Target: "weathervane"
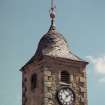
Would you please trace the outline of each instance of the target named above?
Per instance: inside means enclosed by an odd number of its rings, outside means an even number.
[[[56,9],[55,0],[51,0],[51,6],[50,13],[51,23],[51,27],[56,25],[54,23],[55,20],[55,17],[56,13],[55,15]]]

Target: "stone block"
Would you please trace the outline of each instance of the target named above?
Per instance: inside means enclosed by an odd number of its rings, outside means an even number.
[[[86,88],[80,87],[80,92],[86,92]]]
[[[79,76],[76,76],[76,81],[79,81]]]
[[[53,80],[52,76],[48,76],[48,81],[52,82]]]
[[[47,76],[51,76],[51,71],[46,71],[48,70],[44,71],[44,75]]]
[[[75,87],[77,86],[76,83],[73,83],[73,87],[77,88]]]
[[[44,81],[47,82],[48,82],[48,76],[44,76]]]
[[[53,74],[52,77],[53,81],[56,81],[56,75]]]
[[[48,87],[52,87],[52,83],[50,82],[44,82],[44,85]]]
[[[51,100],[49,100],[48,105],[53,105],[53,101]]]
[[[56,85],[55,81],[52,81],[52,85],[55,86]]]
[[[56,91],[56,86],[54,84],[52,87],[53,92],[55,89]]]
[[[55,95],[56,91],[54,90],[53,89],[52,94]]]
[[[85,102],[85,99],[82,97],[80,97],[80,102]]]
[[[52,93],[45,93],[45,97],[48,98],[52,99]]]
[[[80,77],[79,81],[80,79],[80,82],[85,82],[85,78],[84,77]]]
[[[73,82],[73,75],[70,75],[70,82]]]
[[[48,92],[51,92],[52,91],[52,87],[46,87]]]

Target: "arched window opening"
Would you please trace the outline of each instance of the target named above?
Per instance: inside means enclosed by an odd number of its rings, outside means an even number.
[[[37,79],[37,75],[35,74],[34,73],[31,77],[31,90],[34,90],[36,87]]]
[[[66,71],[62,71],[61,74],[61,82],[68,83],[70,82],[70,76],[68,72]]]

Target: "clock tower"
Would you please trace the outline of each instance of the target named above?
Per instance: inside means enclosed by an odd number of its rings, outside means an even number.
[[[75,55],[75,54],[72,53],[71,49],[69,49],[66,41],[62,35],[63,34],[58,33],[55,26],[55,5],[53,0],[52,0],[50,13],[51,21],[51,25],[47,33],[40,39],[37,50],[33,57],[21,68],[22,74],[22,105],[86,105],[88,104],[87,99],[87,89],[86,70],[86,66],[88,63]]]

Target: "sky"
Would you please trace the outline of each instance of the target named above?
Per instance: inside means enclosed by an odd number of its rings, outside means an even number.
[[[38,0],[0,0],[0,105],[21,105],[22,100],[21,83],[22,82],[21,78],[22,76],[20,71],[19,70],[34,54],[36,50],[38,43],[40,39],[48,30],[50,26],[49,10],[50,8],[50,0],[44,0],[46,1]],[[57,31],[63,34],[67,41],[71,50],[77,55],[82,58],[90,62],[87,68],[88,93],[88,101],[89,105],[105,105],[105,0],[56,0],[56,23]]]

